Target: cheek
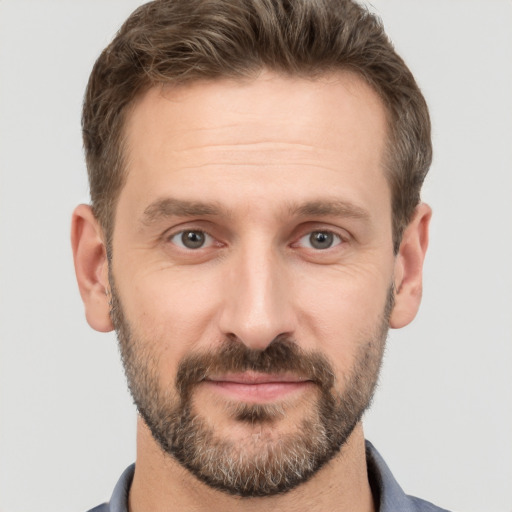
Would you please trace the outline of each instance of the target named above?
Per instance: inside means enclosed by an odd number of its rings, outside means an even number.
[[[197,279],[189,274],[168,271],[134,274],[120,285],[116,275],[116,286],[121,299],[125,318],[131,329],[133,337],[141,348],[150,352],[158,362],[158,371],[163,385],[173,383],[179,362],[192,351],[204,349],[212,344],[218,337],[213,325],[216,312],[215,284],[213,280]]]
[[[306,348],[313,350],[319,350],[327,356],[341,373],[346,374],[352,368],[359,348],[380,335],[384,320],[384,315],[391,279],[391,274],[366,271],[341,271],[326,273],[330,275],[303,278],[300,284],[301,289],[297,303],[299,308],[300,330],[304,338],[314,340],[315,344]]]

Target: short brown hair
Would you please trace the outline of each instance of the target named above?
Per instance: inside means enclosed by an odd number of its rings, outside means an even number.
[[[420,190],[432,158],[429,115],[426,103],[410,71],[394,50],[379,19],[353,0],[155,0],[138,8],[123,25],[112,42],[102,53],[95,64],[88,83],[84,102],[82,122],[85,152],[89,177],[92,207],[109,241],[112,234],[116,203],[125,179],[123,160],[123,130],[126,113],[133,100],[154,85],[184,83],[203,79],[252,77],[264,68],[287,74],[312,77],[338,70],[351,70],[363,77],[380,96],[388,111],[389,125],[386,168],[392,194],[393,232],[394,250],[398,250],[403,232],[420,200]]]

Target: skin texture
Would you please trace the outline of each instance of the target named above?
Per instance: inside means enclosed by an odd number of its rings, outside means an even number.
[[[339,73],[313,80],[280,76],[267,71],[247,83],[224,80],[148,90],[135,104],[126,122],[128,176],[117,203],[110,271],[132,335],[154,359],[159,388],[173,391],[180,361],[194,353],[214,352],[229,337],[255,351],[265,350],[275,337],[286,336],[304,351],[322,354],[333,367],[335,392],[343,394],[362,347],[379,330],[390,287],[396,290],[394,307],[389,318],[390,327],[401,328],[415,317],[421,298],[421,271],[428,240],[429,207],[421,203],[405,232],[398,255],[392,254],[391,193],[383,169],[387,119],[384,107],[375,92],[353,73]],[[269,510],[373,510],[373,504],[367,478],[362,427],[358,423],[339,454],[307,481],[286,494],[271,497],[243,499],[222,493],[203,484],[165,453],[139,418],[136,472],[130,495],[130,510]],[[194,406],[215,428],[217,434],[252,449],[247,440],[259,435],[275,438],[295,433],[311,399],[311,387],[298,385],[291,391],[269,391],[268,382],[256,391],[250,386],[198,386],[194,392]],[[109,270],[103,233],[87,205],[80,205],[73,215],[72,241],[78,280],[89,324],[98,331],[111,331]],[[235,402],[285,404],[287,414],[268,427],[235,420],[226,407]],[[185,230],[207,232],[206,245],[194,250],[183,247],[181,235]],[[312,247],[310,235],[315,232],[334,233],[332,246],[321,250]],[[233,376],[222,375],[221,380],[234,381]]]

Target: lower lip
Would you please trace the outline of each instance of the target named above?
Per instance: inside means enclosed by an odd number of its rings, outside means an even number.
[[[312,385],[311,381],[297,382],[274,382],[252,383],[245,383],[225,381],[203,381],[203,385],[207,386],[208,388],[229,398],[250,403],[266,403],[285,398],[294,393],[304,391]]]

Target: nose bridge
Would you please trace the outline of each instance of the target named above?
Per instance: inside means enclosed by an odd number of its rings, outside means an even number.
[[[234,335],[249,348],[257,350],[264,350],[278,335],[291,334],[294,328],[293,312],[291,306],[289,285],[282,257],[269,240],[260,237],[254,239],[240,247],[232,261],[232,268],[230,269],[221,321],[221,328],[224,334]]]

